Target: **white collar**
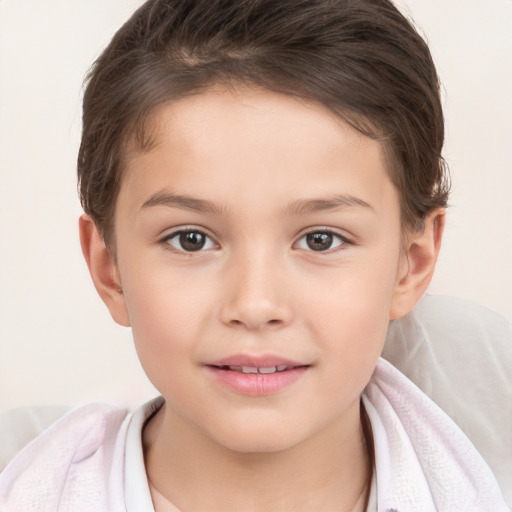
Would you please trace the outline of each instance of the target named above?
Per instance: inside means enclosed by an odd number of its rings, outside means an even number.
[[[150,417],[163,405],[164,401],[163,397],[158,397],[138,408],[133,413],[128,428],[126,440],[124,475],[124,492],[126,508],[126,512],[154,512],[153,505],[145,468],[142,444],[142,432],[145,424]]]

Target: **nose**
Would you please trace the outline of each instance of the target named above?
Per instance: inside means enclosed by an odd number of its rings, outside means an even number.
[[[277,263],[275,258],[255,257],[241,257],[235,262],[231,262],[230,270],[223,284],[224,294],[221,310],[221,318],[222,322],[232,327],[256,331],[266,329],[277,329],[289,324],[292,317],[291,303],[289,299],[290,293],[285,283],[284,273]]]

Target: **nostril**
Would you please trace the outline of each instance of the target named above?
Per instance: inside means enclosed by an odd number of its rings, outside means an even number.
[[[272,319],[262,323],[258,323],[258,325],[250,325],[247,321],[247,323],[237,319],[233,319],[228,323],[233,327],[238,327],[245,326],[251,328],[260,328],[265,326],[270,327],[277,327],[282,325],[282,320],[278,319]]]
[[[239,297],[234,300],[228,301],[223,306],[220,312],[219,318],[224,324],[234,328],[246,328],[251,330],[268,329],[278,329],[284,326],[290,321],[291,315],[287,308],[281,307],[274,302],[269,300],[243,300],[243,297]]]

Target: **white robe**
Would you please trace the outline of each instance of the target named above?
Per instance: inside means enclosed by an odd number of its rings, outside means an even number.
[[[373,429],[376,462],[374,478],[378,512],[458,512],[505,512],[509,510],[502,497],[495,479],[485,462],[463,433],[447,415],[402,374],[386,361],[380,360],[374,374],[362,397]],[[0,511],[5,512],[91,512],[126,512],[125,465],[127,434],[133,413],[104,405],[93,404],[71,411],[22,450],[0,474]],[[147,495],[147,481],[139,482]],[[144,413],[150,415],[151,407],[146,406]]]

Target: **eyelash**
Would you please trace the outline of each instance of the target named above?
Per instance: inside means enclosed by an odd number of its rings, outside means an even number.
[[[334,239],[336,239],[340,242],[334,247],[329,247],[324,250],[316,250],[309,247],[298,247],[301,249],[314,253],[327,254],[331,254],[343,250],[345,250],[347,245],[353,245],[353,242],[346,237],[335,231],[331,229],[325,228],[312,228],[300,237],[298,241],[293,245],[297,245],[303,240],[307,240],[307,236],[314,235],[326,235],[330,236]],[[307,241],[305,242],[307,245]]]
[[[172,232],[160,240],[166,249],[179,253],[186,254],[191,254],[195,252],[199,253],[219,246],[207,233],[200,229],[191,227],[189,228],[182,228]],[[301,236],[293,245],[296,248],[314,253],[318,253],[331,254],[340,250],[344,250],[346,245],[353,245],[353,242],[335,231],[327,228],[313,228]],[[316,250],[312,248],[308,243],[307,237],[312,235],[326,235],[331,237],[331,246],[333,242],[333,239],[337,239],[339,243],[335,247],[329,246],[325,250],[321,249]],[[188,250],[182,245],[188,241],[180,237],[188,235],[198,235],[203,238],[204,242],[196,248]],[[170,241],[177,238],[180,247],[174,246]],[[304,240],[307,247],[300,247],[299,244]],[[194,242],[191,238],[190,242]]]
[[[183,228],[176,230],[162,238],[160,242],[168,249],[178,253],[191,254],[195,252],[201,252],[216,247],[217,245],[209,235],[199,228]],[[181,239],[182,236],[191,235],[199,235],[204,238],[204,244],[196,249],[188,250],[183,247],[184,240]],[[176,238],[181,247],[175,247],[170,241]],[[205,245],[212,245],[207,247],[205,249]]]

